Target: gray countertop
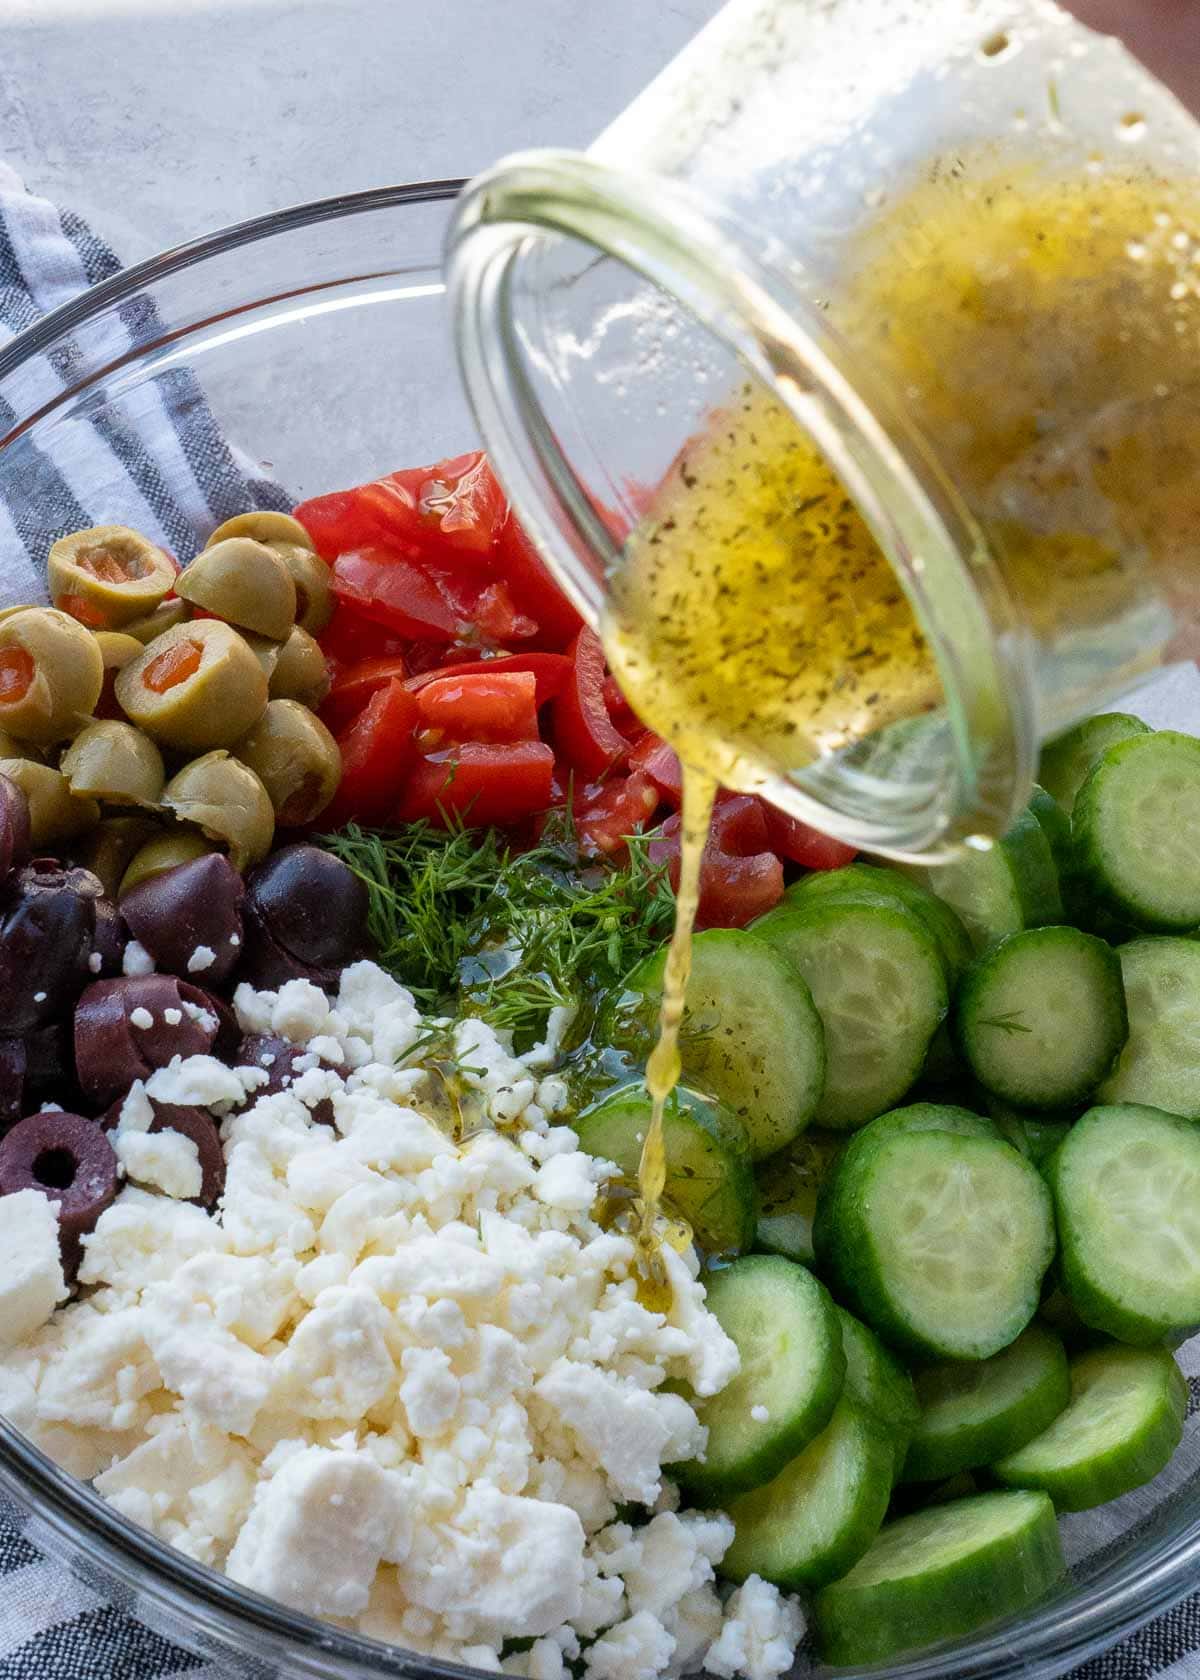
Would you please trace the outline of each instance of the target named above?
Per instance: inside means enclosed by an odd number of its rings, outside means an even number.
[[[31,188],[86,215],[126,262],[214,227],[296,201],[407,179],[470,174],[502,154],[532,144],[584,145],[715,11],[716,0],[299,0],[0,0],[0,152]]]

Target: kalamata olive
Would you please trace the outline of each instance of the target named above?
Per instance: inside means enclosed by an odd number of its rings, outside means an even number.
[[[37,1105],[44,1107],[51,1102],[72,1111],[83,1104],[75,1077],[72,1030],[69,1020],[55,1022],[28,1035],[24,1041],[26,1061],[25,1076],[25,1110]]]
[[[340,860],[314,846],[300,843],[280,849],[247,877],[244,910],[247,950],[242,974],[256,986],[274,988],[289,978],[306,977],[327,986],[335,984],[342,968],[368,954],[366,919],[368,900],[365,885]]]
[[[95,903],[102,895],[101,882],[86,869],[62,867],[55,859],[33,859],[12,878],[0,902],[0,990],[7,1033],[21,1034],[66,1013],[90,975],[88,965],[95,933]]]
[[[93,1230],[100,1216],[114,1201],[118,1187],[118,1161],[110,1143],[97,1123],[68,1112],[47,1109],[18,1122],[0,1142],[0,1196],[31,1188],[42,1192],[57,1205],[64,1270],[73,1276],[79,1264],[81,1238]]]
[[[29,858],[31,830],[29,803],[24,792],[15,782],[0,774],[0,882],[6,879],[14,868],[19,868]]]
[[[147,1098],[154,1112],[154,1118],[149,1127],[151,1133],[173,1130],[189,1138],[196,1146],[202,1177],[201,1191],[194,1200],[198,1206],[213,1207],[223,1193],[225,1185],[225,1163],[217,1126],[210,1114],[198,1107],[162,1103],[152,1098]],[[99,1123],[106,1132],[118,1126],[125,1098],[117,1099],[101,1118]]]
[[[218,984],[228,976],[241,954],[243,930],[240,908],[244,894],[243,881],[224,854],[210,853],[142,881],[123,896],[120,910],[132,934],[153,957],[159,969],[185,977],[194,975],[206,985]]]
[[[24,1038],[7,1036],[0,1039],[0,1133],[6,1131],[21,1118],[25,1107],[24,1099],[27,1058],[26,1042]]]
[[[95,900],[95,926],[92,952],[88,960],[89,978],[109,978],[120,974],[125,941],[125,930],[120,913],[111,898],[106,896]]]
[[[202,990],[172,976],[155,974],[95,982],[84,991],[76,1007],[74,1021],[75,1064],[80,1087],[94,1102],[105,1103],[178,1055],[183,1057],[220,1051],[218,1041],[229,1038],[228,1011]]]
[[[260,1084],[248,1095],[245,1106],[252,1104],[263,1096],[274,1095],[286,1091],[300,1075],[295,1067],[298,1060],[311,1056],[309,1049],[272,1035],[249,1034],[242,1038],[232,1063],[237,1067],[249,1067],[265,1071],[268,1076],[266,1084]],[[322,1098],[310,1108],[310,1115],[314,1122],[332,1127],[335,1123],[332,1101],[328,1098]]]

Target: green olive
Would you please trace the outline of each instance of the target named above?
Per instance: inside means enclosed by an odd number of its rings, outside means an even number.
[[[291,575],[296,593],[296,624],[315,636],[329,624],[334,608],[332,569],[314,551],[293,545],[275,544],[275,551],[281,556]]]
[[[0,759],[0,773],[22,789],[29,804],[30,818],[30,842],[35,849],[71,839],[94,827],[99,820],[100,811],[95,799],[74,797],[64,774],[57,769],[25,759]]]
[[[203,551],[185,568],[176,581],[177,592],[184,599],[241,629],[249,630],[280,642],[287,639],[296,618],[296,589],[286,563],[273,549],[249,537],[230,537]]]
[[[95,640],[100,650],[105,672],[114,672],[121,669],[132,660],[142,653],[144,645],[138,638],[122,631],[104,631],[95,632]]]
[[[88,796],[111,803],[155,807],[161,795],[165,777],[163,762],[158,748],[148,736],[129,723],[118,721],[97,721],[84,728],[62,756],[60,767],[76,796]]]
[[[0,729],[0,758],[27,759],[37,763],[44,762],[44,755],[41,749],[26,741],[22,741]]]
[[[188,603],[177,596],[165,600],[152,612],[143,617],[122,625],[122,632],[133,637],[143,645],[147,645],[168,630],[188,621],[191,615],[191,609]]]
[[[24,604],[16,604],[0,608],[0,622],[12,617],[19,613],[35,609],[33,602]]]
[[[299,702],[286,699],[271,700],[258,723],[233,749],[235,756],[254,771],[268,791],[279,825],[294,826],[310,822],[328,805],[336,791],[341,775],[341,756],[335,740],[324,724]]]
[[[122,896],[141,882],[177,866],[213,852],[217,847],[193,830],[180,828],[161,833],[147,840],[133,855],[120,879],[118,897]]]
[[[294,699],[311,708],[317,708],[329,693],[330,677],[325,657],[315,639],[304,629],[297,626],[283,645],[276,665],[271,675],[269,692],[272,699]]]
[[[187,764],[168,782],[163,794],[163,804],[181,820],[193,824],[211,840],[226,846],[234,868],[243,871],[270,851],[275,826],[272,802],[259,777],[245,764],[223,751],[213,751]]]
[[[30,608],[0,621],[0,729],[43,746],[72,736],[93,713],[103,685],[103,660],[94,636],[71,616],[52,608]]]
[[[197,753],[238,740],[259,719],[267,701],[267,678],[248,643],[230,626],[218,620],[196,620],[164,633],[118,673],[114,695],[128,719],[163,745],[179,751]]]
[[[282,650],[288,644],[275,641],[244,630],[241,634],[253,653],[269,683],[277,666]]]
[[[119,627],[156,609],[175,583],[176,565],[165,551],[136,532],[124,526],[97,526],[65,535],[52,545],[48,559],[49,590],[53,603],[92,627]]]
[[[220,542],[233,537],[248,537],[260,543],[273,547],[278,544],[286,544],[312,550],[312,542],[305,527],[291,515],[270,510],[248,511],[227,519],[212,534],[204,547],[211,548]]]
[[[115,898],[122,878],[133,857],[151,840],[164,834],[161,826],[149,817],[139,813],[105,818],[71,850],[72,860],[88,869],[100,879],[108,896]]]

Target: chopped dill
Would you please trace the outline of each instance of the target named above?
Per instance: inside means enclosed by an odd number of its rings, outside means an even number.
[[[383,965],[411,990],[425,1008],[475,1014],[512,1033],[517,1049],[527,1049],[544,1038],[552,1009],[571,1011],[570,1041],[577,1044],[588,1031],[596,1000],[670,935],[675,903],[664,869],[650,863],[644,836],[631,838],[628,861],[621,867],[581,860],[568,819],[559,819],[536,848],[516,853],[496,830],[438,829],[420,822],[397,831],[364,830],[354,825],[320,840],[364,881],[368,895],[368,927]]]

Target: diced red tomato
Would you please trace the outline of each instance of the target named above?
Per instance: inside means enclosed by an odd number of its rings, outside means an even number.
[[[537,621],[518,608],[506,583],[502,579],[480,583],[478,576],[462,576],[430,562],[427,569],[466,634],[464,640],[504,646],[516,642],[526,642],[538,633]]]
[[[335,735],[360,713],[374,694],[392,679],[404,680],[408,674],[407,662],[401,654],[362,659],[336,668],[329,693],[320,710],[321,719]]]
[[[336,605],[332,619],[318,638],[327,659],[336,667],[354,664],[365,660],[395,656],[405,656],[410,645],[408,640],[389,631],[383,626],[364,617],[344,602]]]
[[[421,730],[435,732],[445,742],[512,742],[538,739],[537,682],[533,672],[509,671],[440,676],[418,687],[416,695]]]
[[[530,539],[511,512],[499,531],[496,544],[496,570],[507,582],[516,602],[538,622],[542,644],[556,649],[566,647],[582,628],[580,615],[549,572]]]
[[[571,768],[586,781],[593,781],[621,764],[629,751],[629,741],[612,724],[604,699],[605,661],[599,638],[585,626],[579,633],[571,651],[573,666],[568,682],[552,707],[555,741],[561,754]]]
[[[448,640],[454,636],[458,620],[439,588],[423,568],[410,559],[372,545],[340,553],[333,565],[333,586],[339,601],[347,602],[357,612],[395,632],[417,639]]]
[[[824,834],[801,821],[782,812],[764,801],[763,805],[770,847],[787,860],[815,870],[824,870],[842,867],[852,861],[857,854],[854,847]]]
[[[571,660],[565,655],[546,652],[530,653],[459,662],[430,669],[410,678],[408,685],[411,691],[416,692],[429,683],[453,676],[465,676],[478,673],[529,672],[534,676],[536,685],[536,705],[540,707],[561,692],[571,672]]]
[[[606,708],[615,727],[629,738],[634,738],[643,727],[640,720],[622,692],[615,678],[610,675],[605,678],[603,686],[603,694]]]
[[[667,742],[651,731],[647,731],[635,744],[629,753],[628,766],[631,772],[638,772],[648,777],[655,785],[664,801],[678,808],[682,797],[682,769],[677,755]]]
[[[483,454],[477,451],[429,465],[403,470],[355,487],[301,503],[294,512],[307,529],[319,553],[330,560],[349,549],[372,545],[396,548],[448,549],[480,557],[488,557],[507,512],[506,502]]]
[[[697,927],[742,927],[777,904],[783,893],[783,865],[777,854],[767,849],[766,819],[760,802],[751,796],[723,795],[714,810],[712,829],[702,859]],[[651,860],[668,864],[672,886],[678,888],[680,862],[679,847],[680,818],[674,815],[663,825],[662,836],[650,845]]]
[[[627,839],[632,833],[648,829],[659,804],[659,793],[650,779],[639,773],[615,778],[587,790],[575,800],[574,818],[580,853],[586,857],[616,857],[625,851]]]
[[[442,824],[449,815],[475,826],[507,826],[542,811],[550,803],[555,759],[551,748],[536,740],[509,744],[469,743],[418,760],[406,782],[392,820],[400,824],[423,819]]]
[[[417,718],[417,701],[400,680],[393,677],[370,698],[364,710],[337,739],[342,758],[342,778],[333,801],[322,815],[321,825],[332,830],[350,821],[369,823],[381,821],[394,805],[409,765],[416,755],[413,733]]]

